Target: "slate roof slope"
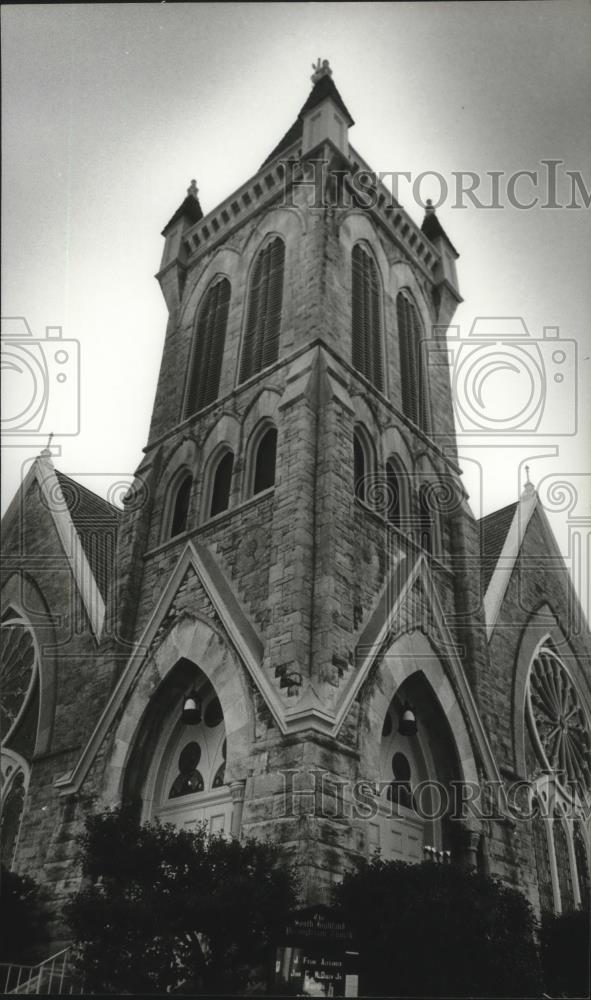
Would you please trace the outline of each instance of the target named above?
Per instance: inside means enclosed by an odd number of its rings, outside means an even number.
[[[517,501],[505,507],[491,513],[480,519],[480,542],[481,564],[481,575],[483,590],[486,591],[502,550],[506,538],[517,508]]]
[[[118,528],[121,515],[121,511],[110,503],[66,475],[56,470],[56,475],[73,523],[80,540],[92,572],[103,598],[106,598],[114,563]]]

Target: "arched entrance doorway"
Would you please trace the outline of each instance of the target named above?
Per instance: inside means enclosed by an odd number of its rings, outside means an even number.
[[[164,823],[171,823],[181,828],[190,828],[205,822],[210,833],[230,833],[232,810],[232,797],[225,779],[227,745],[223,713],[220,702],[210,683],[204,680],[200,685],[197,680],[195,689],[200,705],[200,721],[189,724],[181,720],[183,696],[177,706],[178,711],[172,713],[156,748],[148,777],[144,819],[158,819]]]
[[[142,718],[125,773],[123,788],[123,801],[134,805],[141,821],[158,820],[187,830],[205,822],[208,832],[228,834],[238,832],[240,818],[237,814],[236,797],[226,780],[227,735],[224,714],[220,700],[212,684],[196,664],[182,657],[170,671],[149,702]],[[183,719],[183,705],[189,692],[194,693],[198,704],[198,717],[189,723]]]
[[[461,779],[460,764],[449,723],[433,691],[421,672],[417,671],[402,683],[390,701],[382,725],[379,752],[378,812],[370,833],[370,854],[378,850],[383,859],[417,863],[431,858],[443,862],[464,856],[465,848],[458,822],[451,818],[455,809],[454,783]]]

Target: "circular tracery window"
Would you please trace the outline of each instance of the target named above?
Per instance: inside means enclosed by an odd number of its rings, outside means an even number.
[[[583,794],[591,792],[591,734],[577,691],[566,669],[553,650],[543,647],[533,661],[530,673],[528,689],[529,714],[539,755],[544,765],[556,774],[560,781]]]
[[[21,715],[35,679],[36,661],[35,647],[31,631],[23,622],[16,620],[16,616],[9,612],[4,617],[2,624],[2,638],[0,654],[0,688],[2,696],[0,706],[0,728],[3,738],[7,737]]]

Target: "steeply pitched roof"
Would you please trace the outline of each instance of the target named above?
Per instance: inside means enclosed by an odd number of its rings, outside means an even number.
[[[330,75],[323,75],[314,85],[306,101],[300,110],[295,121],[262,164],[263,167],[275,159],[297,141],[302,135],[304,114],[311,110],[327,98],[331,98],[340,109],[347,120],[347,125],[352,126],[354,121]]]
[[[198,198],[192,195],[188,194],[182,203],[165,226],[162,231],[161,235],[165,235],[166,231],[181,218],[185,217],[193,224],[199,222],[203,217],[203,212]]]
[[[118,528],[121,512],[110,503],[56,469],[56,475],[73,523],[83,548],[92,572],[102,596],[106,598],[110,580],[113,569]]]
[[[434,209],[428,207],[420,229],[428,239],[433,242],[436,238],[443,237],[447,242],[455,253],[457,253],[452,243],[440,222]]]
[[[499,558],[517,507],[517,501],[505,507],[491,513],[480,520],[481,577],[484,592],[486,591]]]

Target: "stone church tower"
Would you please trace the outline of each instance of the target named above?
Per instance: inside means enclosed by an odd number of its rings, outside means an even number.
[[[455,263],[458,255],[430,205],[420,230],[349,143],[352,118],[324,62],[314,72],[312,90],[295,122],[252,178],[204,217],[195,182],[165,228],[159,280],[169,315],[148,443],[122,513],[54,469],[48,452],[37,459],[6,517],[2,614],[8,637],[2,672],[9,683],[3,751],[6,859],[51,885],[59,899],[77,886],[74,839],[88,811],[128,802],[139,816],[189,826],[205,820],[212,831],[275,838],[298,863],[306,902],[322,901],[352,859],[380,850],[383,857],[477,865],[519,886],[539,909],[579,906],[588,891],[589,833],[583,817],[590,793],[591,705],[588,633],[573,627],[578,604],[535,491],[528,485],[520,501],[478,522],[470,512],[457,463],[446,332],[460,299]],[[512,794],[526,778],[536,802],[551,805],[532,816],[528,796]]]

